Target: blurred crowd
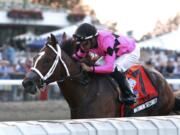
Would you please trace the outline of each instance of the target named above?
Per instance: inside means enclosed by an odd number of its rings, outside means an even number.
[[[180,52],[173,51],[169,50],[155,49],[141,49],[141,61],[143,64],[156,69],[160,72],[167,78],[180,78]],[[0,61],[1,59],[0,66],[0,79],[8,79],[23,78],[23,75],[29,71],[31,66],[32,66],[32,61],[30,58],[26,57],[21,57],[17,58],[18,49],[17,51],[12,45],[6,44],[0,48]]]
[[[153,68],[157,70],[167,79],[179,79],[180,77],[180,52],[173,51],[169,50],[155,49],[155,48],[153,49],[142,49],[141,52],[141,60],[142,64],[150,68]],[[180,84],[170,84],[174,91],[180,90]]]
[[[27,73],[27,70],[28,72],[30,68],[32,64],[32,63],[31,59],[23,57],[25,58],[21,59],[23,58],[17,58],[17,54],[16,47],[15,49],[12,45],[8,44],[4,44],[0,49],[0,62],[1,60],[0,67],[0,79],[21,79],[23,78],[25,73]]]
[[[154,49],[142,49],[141,52],[141,62],[145,65],[151,68],[155,68],[156,69],[164,75],[164,77],[169,78],[180,78],[180,52],[172,51],[168,50]]]

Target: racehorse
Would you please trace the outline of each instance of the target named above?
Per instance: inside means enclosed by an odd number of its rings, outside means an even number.
[[[119,117],[124,115],[120,114],[124,112],[120,109],[124,103],[119,102],[118,98],[121,94],[122,91],[118,92],[113,82],[108,75],[104,75],[98,74],[94,75],[92,74],[88,75],[82,71],[80,63],[76,61],[71,57],[74,52],[75,48],[72,40],[68,40],[63,42],[59,45],[57,40],[54,35],[51,34],[43,48],[40,51],[33,59],[33,66],[29,72],[26,75],[22,83],[24,87],[26,92],[34,94],[41,88],[46,85],[53,82],[57,82],[58,85],[64,96],[64,97],[68,104],[70,109],[72,119],[87,118],[96,118],[115,117]],[[166,115],[170,113],[180,102],[176,98],[167,82],[159,72],[150,69],[146,69],[148,75],[155,87],[158,92],[158,96],[156,104],[148,108],[138,112],[134,113],[129,113],[123,116],[143,116]]]

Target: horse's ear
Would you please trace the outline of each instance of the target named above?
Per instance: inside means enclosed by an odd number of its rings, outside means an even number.
[[[67,36],[66,32],[63,32],[62,36],[62,40],[65,41],[67,40]]]
[[[51,40],[51,39],[48,35],[47,39],[47,43],[48,41],[50,44]]]
[[[56,37],[52,34],[51,35],[51,39],[52,45],[56,45],[57,43]]]

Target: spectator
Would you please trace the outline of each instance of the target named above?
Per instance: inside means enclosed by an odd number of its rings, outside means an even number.
[[[4,48],[3,54],[4,52],[3,56],[4,54],[4,59],[7,59],[10,63],[11,64],[15,64],[16,52],[14,47],[11,46],[13,45],[7,44],[6,44]]]
[[[27,58],[25,62],[25,66],[24,64],[25,68],[26,73],[27,72],[31,69],[32,63],[31,59]]]
[[[152,60],[149,60],[145,62],[145,66],[146,66],[151,69],[154,68],[154,62],[153,64]]]
[[[156,66],[156,68],[158,71],[164,75],[166,72],[166,63],[164,62],[160,62],[158,66]]]
[[[9,63],[8,61],[3,61],[0,66],[0,69],[1,79],[8,79],[11,77],[8,75],[14,71],[12,67]]]
[[[178,57],[177,58],[177,64],[176,62],[174,73],[177,78],[180,78],[180,56]]]
[[[25,67],[25,63],[24,63],[20,60],[19,60],[16,66],[16,72],[25,74],[27,72]]]
[[[175,62],[174,59],[169,59],[167,63],[167,65],[165,69],[166,69],[165,72],[165,76],[168,77],[173,77],[174,73],[175,66],[174,63]]]
[[[0,60],[0,66],[4,66],[9,64],[9,61],[5,60]]]

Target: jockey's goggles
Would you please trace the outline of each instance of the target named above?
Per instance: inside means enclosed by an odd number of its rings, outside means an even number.
[[[75,34],[73,34],[73,38],[75,39],[76,43],[76,44],[80,44],[82,42],[93,38],[94,37],[98,35],[98,33],[94,34],[96,35],[92,35],[85,37]]]

